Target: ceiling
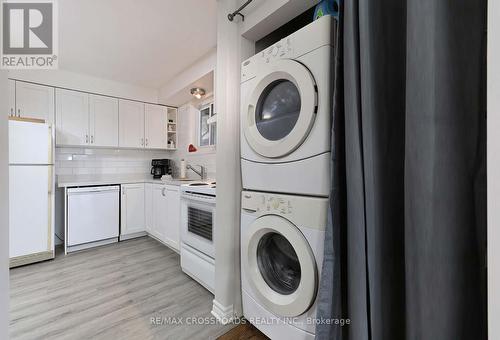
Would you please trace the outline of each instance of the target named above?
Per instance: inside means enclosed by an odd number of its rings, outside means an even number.
[[[170,105],[176,106],[180,106],[190,101],[195,102],[200,102],[206,99],[204,98],[198,100],[190,94],[190,90],[196,87],[201,88],[205,90],[207,95],[213,94],[214,84],[214,72],[212,71],[202,77],[171,96],[167,100]]]
[[[216,46],[216,0],[141,0],[65,0],[59,2],[59,68],[66,70],[149,88],[158,88],[167,83],[174,76],[189,66]]]

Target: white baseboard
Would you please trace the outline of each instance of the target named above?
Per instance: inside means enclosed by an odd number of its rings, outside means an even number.
[[[142,232],[138,232],[130,234],[123,234],[119,236],[119,240],[122,241],[128,240],[130,239],[142,237],[147,235],[148,234],[144,231],[140,231]]]
[[[111,238],[109,239],[103,240],[79,245],[71,246],[67,246],[67,253],[76,252],[74,251],[79,251],[91,248],[110,244],[118,242],[118,238]]]
[[[224,325],[226,325],[230,323],[234,320],[234,314],[233,305],[228,306],[224,306],[218,302],[214,299],[213,302],[213,308],[211,312],[212,315],[216,317],[219,322]]]

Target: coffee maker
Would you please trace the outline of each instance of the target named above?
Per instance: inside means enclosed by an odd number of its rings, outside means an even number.
[[[172,170],[171,166],[170,161],[169,159],[153,159],[152,161],[151,176],[152,174],[154,179],[159,179],[164,175],[170,175],[172,174]]]

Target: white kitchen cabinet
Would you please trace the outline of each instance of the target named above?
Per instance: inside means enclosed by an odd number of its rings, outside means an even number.
[[[145,186],[143,182],[139,184],[127,184],[121,186],[122,195],[121,198],[121,230],[120,234],[121,236],[144,232],[145,230]]]
[[[163,106],[150,104],[145,104],[145,147],[152,149],[167,149],[167,108]]]
[[[175,249],[179,251],[180,249],[180,188],[177,186],[166,186],[167,204],[167,220],[165,234],[165,242]]]
[[[16,112],[15,101],[15,81],[10,79],[8,80],[9,96],[9,113],[8,111],[9,116],[15,116]]]
[[[119,100],[119,147],[138,148],[144,148],[145,144],[144,130],[145,118],[145,104],[143,103],[127,100]]]
[[[178,186],[174,186],[159,184],[154,184],[152,187],[152,226],[149,233],[153,236],[174,249],[178,251],[180,250],[180,189]]]
[[[81,92],[61,89],[56,89],[57,106],[56,111],[56,141],[57,145],[84,146],[91,144],[91,138],[89,128],[89,94]]]
[[[52,87],[29,83],[19,81],[15,81],[15,102],[16,106],[15,115],[24,118],[44,119],[46,123],[53,124],[54,122],[54,88]]]
[[[111,97],[96,95],[90,95],[89,99],[90,115],[89,123],[90,139],[91,146],[108,147],[118,147],[119,117],[119,108],[118,99]]]
[[[153,225],[151,230],[151,234],[159,240],[164,241],[165,239],[165,233],[167,226],[167,219],[168,215],[167,206],[167,194],[166,185],[156,184],[153,187]]]
[[[145,183],[145,228],[148,233],[151,233],[154,222],[153,215],[153,184],[149,183]]]

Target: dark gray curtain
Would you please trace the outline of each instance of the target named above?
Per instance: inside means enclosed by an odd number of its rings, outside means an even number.
[[[342,281],[346,267],[342,266],[341,259],[345,257],[345,232],[341,229],[345,224],[346,191],[345,180],[345,139],[343,94],[343,42],[342,38],[343,18],[341,14],[339,19],[336,23],[335,36],[335,53],[334,57],[335,69],[333,104],[332,134],[331,172],[332,182],[328,220],[325,238],[324,259],[322,267],[322,273],[318,295],[317,317],[327,319],[339,319],[343,318],[342,307],[346,302],[345,286]],[[342,340],[343,327],[333,324],[319,323],[316,328],[316,339]]]
[[[345,164],[335,171],[338,159],[334,158],[331,234],[341,241],[327,239],[324,250],[343,255],[340,260],[329,267],[338,270],[324,271],[319,292],[323,302],[328,280],[341,283],[331,285],[332,305],[319,307],[318,317],[336,317],[342,315],[351,319],[351,325],[343,328],[321,326],[318,330],[317,339],[414,339],[435,340],[486,339],[486,172],[485,49],[486,0],[345,0],[341,13],[343,20],[343,103],[343,109],[334,110],[334,122],[344,120]],[[338,198],[335,183],[342,183],[342,171],[345,175],[345,215]],[[339,277],[325,277],[329,272]]]

